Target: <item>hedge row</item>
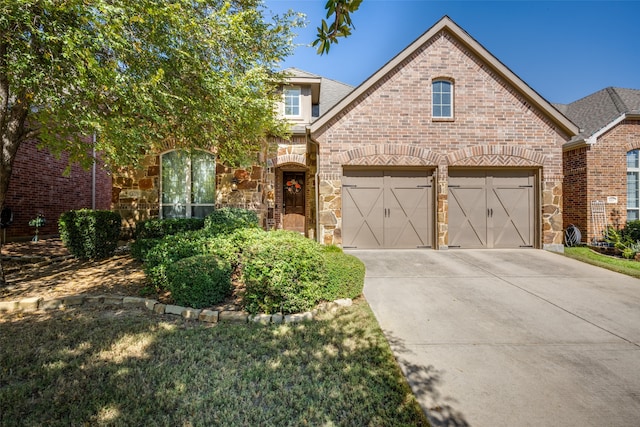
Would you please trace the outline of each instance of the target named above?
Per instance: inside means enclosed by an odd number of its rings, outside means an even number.
[[[200,308],[213,305],[224,300],[232,290],[230,278],[234,275],[245,284],[244,308],[251,313],[262,312],[268,313],[281,312],[286,314],[308,310],[321,301],[328,301],[340,298],[354,298],[362,293],[365,268],[360,260],[344,253],[338,247],[325,247],[296,233],[283,230],[267,232],[258,227],[257,216],[252,212],[239,209],[221,209],[205,219],[203,229],[186,231],[160,238],[139,239],[135,244],[136,252],[144,261],[144,270],[152,284],[161,289],[169,290],[177,304]]]

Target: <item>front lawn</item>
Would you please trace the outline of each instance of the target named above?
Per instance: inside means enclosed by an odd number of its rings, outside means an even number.
[[[334,317],[327,313],[314,322],[291,325],[222,324],[210,327],[155,315],[141,310],[111,311],[92,311],[88,308],[35,314],[3,314],[0,321],[0,425],[133,425],[318,426],[345,425],[360,426],[429,425],[405,380],[381,331],[366,302],[361,300],[352,307],[338,312]]]
[[[640,262],[633,260],[629,260],[605,255],[595,252],[587,247],[566,247],[564,252],[565,256],[587,263],[637,278],[640,278]]]

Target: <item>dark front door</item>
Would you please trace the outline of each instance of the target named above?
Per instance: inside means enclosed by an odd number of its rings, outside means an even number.
[[[304,172],[283,172],[283,228],[287,230],[297,231],[301,233],[305,233],[305,187],[306,185]]]

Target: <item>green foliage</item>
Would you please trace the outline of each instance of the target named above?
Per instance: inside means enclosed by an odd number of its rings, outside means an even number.
[[[288,313],[301,312],[311,309],[322,297],[322,285],[324,278],[325,259],[320,245],[314,241],[302,237],[299,233],[284,231],[263,232],[258,238],[246,244],[241,255],[241,262],[243,266],[243,279],[247,289],[244,296],[245,308],[252,313],[260,312],[271,313],[277,312]]]
[[[355,298],[361,295],[364,287],[365,267],[362,261],[352,255],[330,250],[324,252],[325,266],[325,273],[326,277],[324,285],[322,299],[330,301],[341,298]]]
[[[96,148],[110,163],[128,165],[153,146],[169,139],[184,147],[208,147],[216,140],[219,159],[232,162],[259,147],[266,132],[284,133],[286,129],[274,107],[280,99],[276,89],[283,78],[282,74],[273,72],[292,50],[295,27],[303,26],[303,16],[292,12],[281,16],[268,17],[260,1],[180,0],[168,1],[154,0],[69,0],[15,1],[0,1],[0,82],[6,83],[8,92],[0,91],[0,116],[15,120],[19,128],[5,134],[5,125],[0,141],[14,144],[36,135],[51,151],[69,153],[71,162],[91,163],[90,149],[83,136],[97,134]]]
[[[634,242],[640,241],[640,220],[634,220],[632,221],[628,221],[622,231],[622,235]]]
[[[100,259],[112,256],[117,248],[121,225],[121,216],[113,211],[81,209],[68,211],[62,214],[59,220],[59,228],[61,239],[72,255],[82,259]]]
[[[235,266],[238,256],[237,248],[230,239],[223,236],[215,237],[209,236],[201,230],[186,232],[168,236],[156,242],[155,246],[148,250],[144,259],[144,270],[148,278],[153,285],[161,289],[168,289],[167,268],[178,261],[187,258],[198,255],[212,255],[224,260]]]
[[[240,208],[224,207],[225,208],[216,209],[204,219],[204,228],[210,235],[227,234],[241,228],[259,228],[259,219],[256,212],[249,210]]]
[[[229,261],[213,255],[198,255],[185,258],[167,266],[166,272],[167,282],[167,288],[171,293],[174,302],[179,305],[197,308],[202,308],[222,302],[232,291],[231,275],[233,268]]]
[[[337,44],[340,37],[347,37],[351,34],[351,30],[355,28],[351,19],[351,13],[355,12],[360,6],[362,0],[328,0],[325,6],[327,19],[332,18],[332,22],[329,24],[323,19],[320,27],[317,27],[317,38],[312,44],[312,46],[317,46],[317,53],[321,55],[329,52],[330,44]]]
[[[136,240],[129,245],[130,249],[130,253],[133,258],[139,261],[144,261],[148,252],[152,249],[163,240],[159,238],[148,238],[146,239],[140,239]]]
[[[625,234],[624,230],[618,230],[613,227],[608,227],[605,233],[605,241],[613,246],[620,251],[623,257],[627,259],[633,259],[640,250],[640,241],[634,241],[631,237],[631,231],[629,234]]]
[[[204,228],[204,219],[200,218],[170,218],[164,219],[154,218],[141,221],[136,224],[134,236],[136,240],[141,239],[160,238],[181,232],[198,230]]]

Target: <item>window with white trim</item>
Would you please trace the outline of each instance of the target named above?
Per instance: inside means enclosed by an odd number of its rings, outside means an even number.
[[[301,114],[301,104],[300,100],[301,96],[301,89],[298,87],[289,87],[284,89],[284,115],[290,117],[299,117]]]
[[[453,118],[453,83],[448,80],[434,80],[432,83],[432,118]]]
[[[627,219],[628,221],[640,219],[640,151],[638,149],[627,152]]]
[[[215,181],[216,177],[215,170],[216,164],[214,155],[207,152],[194,150],[190,153],[179,149],[161,154],[161,186],[160,217],[167,218],[204,217],[214,210],[215,198]]]

